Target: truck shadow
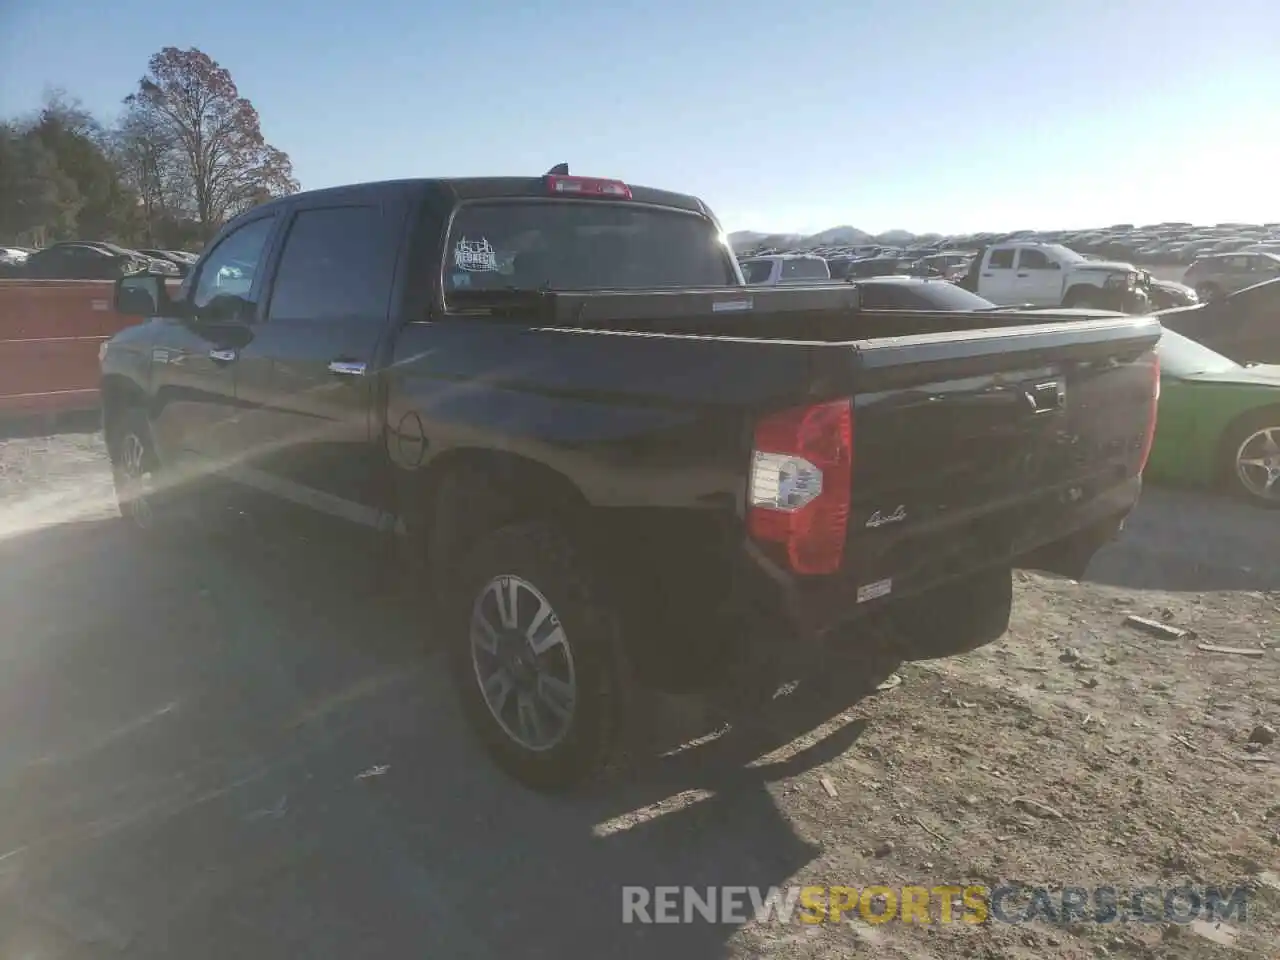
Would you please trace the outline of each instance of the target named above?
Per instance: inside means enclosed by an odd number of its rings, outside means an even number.
[[[801,690],[708,742],[668,753],[727,718],[689,699],[652,696],[650,736],[636,740],[634,766],[586,790],[558,798],[532,794],[495,772],[465,733],[416,604],[362,590],[375,559],[344,541],[263,528],[251,514],[238,513],[212,539],[183,547],[140,545],[113,520],[55,526],[0,542],[0,608],[6,611],[0,658],[0,943],[72,957],[404,957],[412,951],[452,957],[612,955],[726,957],[736,927],[702,922],[667,926],[621,923],[624,885],[779,886],[822,852],[780,812],[773,793],[785,781],[848,750],[864,727],[841,716],[893,668],[891,664],[845,664],[847,679],[807,696]],[[825,735],[791,743],[826,723]]]
[[[1086,574],[1086,580],[1127,589],[1153,589],[1180,592],[1229,590],[1280,591],[1280,566],[1274,545],[1280,540],[1280,511],[1266,510],[1207,493],[1167,488],[1147,488],[1119,538],[1097,555]]]

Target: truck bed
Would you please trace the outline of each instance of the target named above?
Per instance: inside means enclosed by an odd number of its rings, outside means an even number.
[[[667,542],[666,555],[701,556],[706,570],[723,569],[724,537],[746,546],[747,565],[786,589],[816,629],[860,612],[866,600],[908,595],[983,566],[1001,564],[1110,518],[1116,525],[1137,498],[1142,450],[1152,416],[1157,321],[1105,313],[1086,319],[1044,314],[860,311],[851,289],[812,288],[541,295],[534,324],[466,321],[410,325],[398,343],[390,392],[389,424],[409,410],[428,410],[425,432],[437,440],[429,459],[461,446],[494,447],[542,464],[571,479],[612,536]],[[852,485],[843,565],[832,576],[800,577],[747,535],[746,465],[751,461],[753,423],[780,409],[849,397],[854,415]],[[670,528],[662,513],[675,509]]]

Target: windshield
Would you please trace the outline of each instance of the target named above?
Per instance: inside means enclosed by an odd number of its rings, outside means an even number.
[[[1157,346],[1162,372],[1181,379],[1203,373],[1220,373],[1240,369],[1240,365],[1203,345],[1171,330],[1165,329]]]
[[[767,260],[753,260],[742,262],[741,266],[746,284],[757,284],[767,282],[771,276],[773,261]]]
[[[446,248],[444,286],[446,293],[464,290],[584,290],[737,285],[729,251],[712,220],[695,214],[631,204],[576,200],[471,202],[457,209]]]
[[[1073,263],[1084,262],[1087,258],[1083,255],[1067,247],[1057,244],[1050,244],[1039,247],[1048,254],[1064,262]]]

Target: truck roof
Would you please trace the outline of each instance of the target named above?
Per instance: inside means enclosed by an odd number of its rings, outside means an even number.
[[[257,211],[275,206],[285,206],[313,198],[346,199],[356,196],[394,195],[403,197],[407,194],[422,196],[432,195],[452,203],[463,200],[498,198],[541,197],[549,196],[546,176],[525,177],[417,178],[359,183],[312,190],[275,199],[252,209]],[[654,188],[628,184],[631,191],[631,202],[669,207],[709,216],[711,211],[697,197]]]
[[[785,253],[783,254],[763,254],[747,256],[741,258],[742,260],[765,261],[806,260],[821,260],[826,259],[817,253]]]

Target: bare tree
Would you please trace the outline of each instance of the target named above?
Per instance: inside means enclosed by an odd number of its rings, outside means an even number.
[[[146,243],[153,246],[160,242],[158,235],[164,223],[176,219],[195,216],[192,187],[176,139],[169,125],[155,110],[132,108],[123,115],[113,138],[113,155],[122,180],[136,193],[141,208]]]
[[[152,179],[152,202],[163,203],[166,191],[181,181],[206,239],[227,219],[265,199],[298,191],[288,155],[265,141],[256,109],[249,100],[241,96],[229,72],[200,50],[166,47],[152,57],[137,92],[126,98],[126,127],[132,134],[137,175]]]

